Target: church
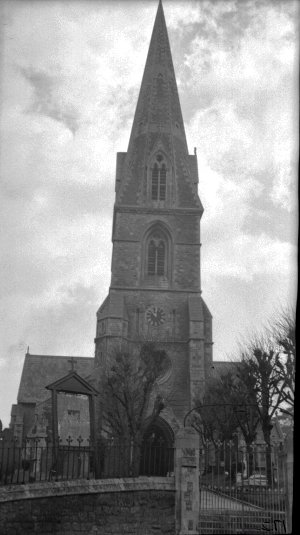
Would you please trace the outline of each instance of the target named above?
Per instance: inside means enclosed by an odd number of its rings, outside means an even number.
[[[97,312],[94,358],[62,356],[36,355],[26,354],[18,393],[17,404],[12,407],[11,428],[15,436],[21,438],[32,432],[42,408],[50,426],[51,416],[51,394],[46,387],[75,374],[86,388],[101,374],[101,370],[115,347],[125,344],[129,351],[146,341],[151,341],[168,355],[168,368],[158,381],[175,394],[160,415],[157,424],[163,433],[172,436],[183,423],[184,417],[203,393],[212,365],[212,316],[202,297],[201,278],[201,242],[200,225],[203,209],[198,193],[198,174],[196,150],[189,154],[165,19],[161,0],[158,7],[130,136],[127,152],[117,152],[114,207],[112,229],[113,248],[111,266],[111,281],[107,296]],[[80,406],[68,411],[70,415],[80,413]]]

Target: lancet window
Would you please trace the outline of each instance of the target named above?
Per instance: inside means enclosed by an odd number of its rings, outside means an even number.
[[[164,201],[166,198],[166,188],[167,170],[166,163],[162,155],[158,154],[156,157],[155,162],[152,169],[151,195],[152,200],[157,201]]]
[[[148,275],[153,276],[164,276],[166,273],[166,244],[163,238],[159,234],[155,234],[150,238],[148,246],[148,262],[147,269]]]
[[[149,228],[143,240],[142,259],[142,279],[152,285],[157,285],[160,287],[166,287],[172,282],[172,258],[173,254],[172,237],[169,230],[165,226],[163,222],[159,222],[157,221]]]

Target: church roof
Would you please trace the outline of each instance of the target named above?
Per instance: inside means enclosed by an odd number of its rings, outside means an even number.
[[[91,395],[96,395],[98,394],[97,390],[84,379],[79,375],[78,375],[76,371],[71,371],[70,373],[45,387],[49,390],[55,390],[59,392],[76,393]]]
[[[49,397],[49,391],[44,387],[58,380],[70,372],[70,356],[31,355],[27,353],[25,359],[17,398],[19,403],[38,403],[43,401]],[[76,370],[79,375],[85,377],[91,372],[94,366],[94,358],[84,357],[75,357],[76,365]]]
[[[214,374],[222,375],[222,374],[230,371],[234,371],[238,365],[239,364],[238,362],[226,361],[213,361],[211,367],[213,373],[214,371]]]

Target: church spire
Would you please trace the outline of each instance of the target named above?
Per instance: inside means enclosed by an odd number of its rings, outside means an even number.
[[[137,206],[153,205],[155,192],[150,194],[152,172],[155,166],[154,160],[159,156],[158,167],[163,169],[162,173],[167,173],[166,180],[166,192],[162,194],[165,207],[202,208],[197,191],[198,176],[196,155],[189,156],[174,69],[163,8],[160,0],[158,7],[143,76],[128,147],[127,153],[119,153],[117,163],[116,190],[116,205]]]
[[[155,133],[174,135],[180,139],[187,149],[184,127],[172,58],[166,24],[161,0],[159,2],[145,67],[139,96],[128,149],[129,152],[136,139],[141,135]]]

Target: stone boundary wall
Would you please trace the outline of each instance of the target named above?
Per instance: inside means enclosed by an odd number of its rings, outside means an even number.
[[[36,483],[28,485],[17,485],[0,488],[0,535],[48,535],[52,534],[65,535],[175,535],[175,491],[174,478],[154,478],[141,477],[136,478],[97,480],[85,480],[58,482]]]

